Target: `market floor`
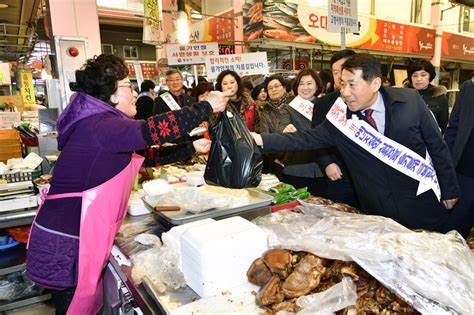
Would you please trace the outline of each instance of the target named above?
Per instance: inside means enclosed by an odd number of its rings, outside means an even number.
[[[54,315],[55,313],[55,308],[51,301],[45,301],[47,302],[42,302],[23,307],[7,311],[4,313],[0,313],[0,314],[11,315]]]

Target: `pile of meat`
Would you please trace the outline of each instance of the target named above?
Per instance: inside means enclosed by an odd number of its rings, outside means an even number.
[[[307,252],[294,252],[283,249],[272,249],[265,252],[262,257],[255,260],[250,267],[247,273],[248,281],[261,287],[256,295],[256,303],[265,309],[267,314],[273,314],[279,311],[297,312],[301,309],[295,304],[297,297],[324,291],[342,280],[343,276],[351,276],[356,285],[358,297],[356,305],[338,312],[337,314],[347,314],[350,310],[352,314],[419,314],[416,310],[392,293],[374,278],[353,262],[347,262],[322,258]]]
[[[355,213],[360,214],[361,212],[357,209],[347,204],[341,203],[335,203],[331,200],[320,197],[310,196],[304,200],[304,202],[318,205],[322,205],[329,209],[330,209],[343,212]]]

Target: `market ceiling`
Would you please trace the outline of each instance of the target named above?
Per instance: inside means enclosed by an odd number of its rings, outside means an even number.
[[[41,13],[41,5],[44,0],[0,0],[0,61],[14,61],[31,51],[37,38],[36,29],[36,22],[37,18]]]

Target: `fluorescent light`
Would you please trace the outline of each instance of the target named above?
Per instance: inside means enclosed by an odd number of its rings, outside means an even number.
[[[186,12],[182,11],[178,11],[177,28],[177,35],[179,44],[187,44],[189,41],[189,31],[188,18]]]

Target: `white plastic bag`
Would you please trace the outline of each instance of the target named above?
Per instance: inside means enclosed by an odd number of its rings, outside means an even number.
[[[414,232],[385,217],[355,214],[330,210],[322,206],[306,204],[298,208],[305,214],[280,212],[258,219],[256,223],[269,233],[270,246],[310,252],[328,259],[353,260],[385,286],[398,295],[420,312],[430,314],[470,314],[474,308],[474,257],[462,237],[456,231],[445,234],[426,232]]]

